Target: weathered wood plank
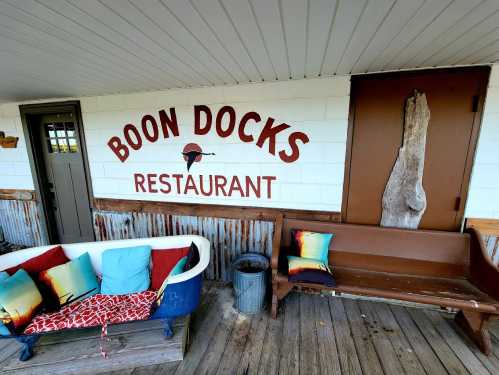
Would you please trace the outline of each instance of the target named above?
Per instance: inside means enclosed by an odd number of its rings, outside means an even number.
[[[377,314],[375,312],[372,302],[363,301],[359,301],[359,306],[362,313],[365,317],[364,318],[369,333],[383,368],[386,373],[393,374],[402,374],[404,371],[390,340],[385,334],[379,325]]]
[[[439,312],[427,310],[429,311],[425,311],[426,315],[439,333],[444,339],[471,374],[486,375],[490,373],[472,352],[468,346],[460,339],[456,331],[452,329],[450,325],[445,320]]]
[[[283,313],[284,317],[283,329],[282,346],[280,355],[279,374],[284,375],[298,375],[300,368],[300,340],[299,323],[300,319],[299,304],[299,293],[291,293],[286,299]]]
[[[337,346],[329,306],[328,298],[324,297],[318,298],[314,298],[315,309],[317,317],[316,326],[318,345],[318,356],[320,368],[322,374],[341,375],[341,369]]]
[[[203,298],[199,309],[195,312],[192,327],[193,341],[188,349],[186,357],[178,367],[175,374],[182,374],[189,375],[194,374],[196,370],[201,364],[202,359],[205,353],[208,349],[219,323],[222,318],[222,307],[226,304],[230,304],[233,300],[230,289],[226,287],[221,287],[214,290],[216,293],[211,294],[210,298]]]
[[[361,366],[352,336],[342,300],[339,298],[330,298],[329,302],[333,325],[334,332],[339,350],[339,357],[341,368],[343,374],[361,374],[362,372]]]
[[[419,359],[422,365],[428,374],[437,375],[444,375],[448,373],[445,369],[433,350],[413,321],[407,312],[407,310],[400,306],[390,305],[392,311],[398,324],[403,331]]]
[[[356,300],[350,299],[344,299],[343,302],[350,326],[352,334],[357,350],[358,357],[362,367],[364,374],[384,374],[383,370],[369,332],[367,326],[368,322],[364,319],[359,309],[359,307]]]
[[[250,330],[237,371],[237,375],[254,375],[258,373],[259,365],[267,329],[269,321],[269,316],[265,312],[253,316],[251,320],[251,325]]]
[[[300,366],[300,373],[302,374],[319,375],[320,370],[318,358],[318,347],[316,327],[316,321],[318,320],[314,306],[314,299],[318,298],[316,295],[300,294],[300,358],[299,362]]]
[[[409,343],[394,317],[388,305],[384,303],[373,303],[372,305],[378,317],[378,321],[381,329],[391,342],[396,354],[400,361],[404,369],[407,374],[413,374],[424,375],[426,372],[416,356],[410,343]]]
[[[445,367],[448,373],[453,374],[467,374],[469,373],[455,354],[443,338],[442,338],[433,325],[427,318],[422,309],[412,308],[406,308],[406,310],[410,315],[415,323],[426,339],[438,357]]]
[[[260,358],[260,362],[258,370],[258,375],[277,374],[279,370],[279,364],[282,347],[283,327],[283,314],[279,314],[276,320],[269,318],[267,330],[265,338],[263,342],[262,353]]]
[[[219,314],[221,315],[222,319],[218,321],[218,324],[211,337],[209,344],[209,350],[206,351],[200,361],[194,373],[197,374],[212,374],[216,372],[218,368],[226,346],[231,334],[238,315],[236,310],[233,307],[232,291],[228,289],[224,289],[222,294],[228,294],[229,297],[224,299],[220,306],[221,310]]]
[[[251,318],[242,314],[237,314],[233,328],[229,339],[225,346],[223,354],[218,367],[217,374],[221,375],[232,374],[236,371],[241,364],[241,359],[249,334],[251,326]]]
[[[18,357],[21,346],[15,339],[0,339],[0,370],[2,367],[1,363],[7,360],[12,357]]]

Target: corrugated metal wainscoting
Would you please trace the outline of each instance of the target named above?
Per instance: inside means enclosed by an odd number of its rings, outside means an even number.
[[[483,236],[484,243],[487,249],[489,255],[496,266],[499,266],[499,237],[495,236],[489,236]]]
[[[44,231],[42,230],[40,222],[40,213],[36,201],[28,200],[0,200],[0,232],[3,233],[4,240],[10,243],[18,245],[23,245],[28,247],[46,245],[48,242]]]
[[[248,219],[234,219],[188,216],[153,213],[119,212],[94,210],[93,215],[96,240],[108,240],[188,234],[196,234],[201,235],[209,239],[212,245],[211,262],[205,273],[206,279],[230,281],[230,265],[238,255],[248,252],[257,252],[265,255],[270,258],[272,251],[272,240],[274,228],[274,222]]]

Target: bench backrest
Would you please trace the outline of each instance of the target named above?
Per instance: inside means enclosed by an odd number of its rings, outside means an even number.
[[[284,250],[291,245],[291,229],[301,229],[318,232],[334,233],[335,237],[330,243],[329,263],[334,266],[349,267],[375,271],[427,276],[446,277],[467,277],[469,262],[469,235],[460,233],[420,230],[408,230],[360,225],[345,224],[289,219],[284,219],[281,246]]]

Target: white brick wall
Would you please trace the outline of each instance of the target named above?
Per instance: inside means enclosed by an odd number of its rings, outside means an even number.
[[[499,64],[492,66],[492,72],[490,77],[479,140],[474,164],[472,174],[465,217],[499,219]]]
[[[329,78],[223,87],[194,89],[124,95],[105,96],[81,99],[86,141],[87,142],[93,189],[95,197],[192,202],[339,211],[341,207],[349,99],[350,82],[348,77]],[[190,174],[238,176],[276,175],[278,180],[273,183],[272,199],[208,197],[168,194],[138,193],[134,192],[133,173],[186,173],[185,163],[179,154],[183,146],[190,142],[195,142],[201,145],[204,151],[217,153],[215,157],[205,157],[201,164],[194,164]],[[224,105],[234,106],[238,120],[248,111],[256,111],[262,116],[262,124],[269,115],[278,123],[285,122],[292,126],[292,131],[304,131],[310,138],[310,143],[300,146],[300,157],[298,161],[288,164],[269,154],[265,144],[263,151],[253,143],[242,143],[236,134],[224,139],[219,138],[213,130],[205,136],[193,135],[194,112],[192,107],[197,104],[208,105],[213,113]],[[152,145],[146,141],[139,151],[131,151],[126,163],[121,163],[106,145],[110,137],[116,135],[122,137],[123,126],[130,122],[138,126],[143,115],[148,113],[157,117],[157,110],[175,107],[180,128],[180,136],[173,139],[161,139]],[[255,139],[263,125],[249,125],[247,129],[255,129]]]
[[[18,109],[17,105],[10,104],[0,106],[0,131],[4,132],[6,136],[12,136],[19,137],[17,148],[9,149],[0,147],[0,189],[34,189],[24,137]]]

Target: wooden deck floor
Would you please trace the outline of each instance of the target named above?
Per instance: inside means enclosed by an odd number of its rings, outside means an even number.
[[[272,320],[267,313],[253,316],[245,316],[237,313],[232,307],[231,288],[210,283],[205,289],[201,305],[193,317],[191,325],[191,343],[184,361],[146,367],[132,368],[118,373],[123,375],[158,374],[241,374],[405,374],[499,374],[499,324],[494,321],[492,331],[494,353],[488,357],[479,352],[453,323],[451,315],[434,310],[390,304],[379,302],[293,293],[286,300],[277,320]]]

